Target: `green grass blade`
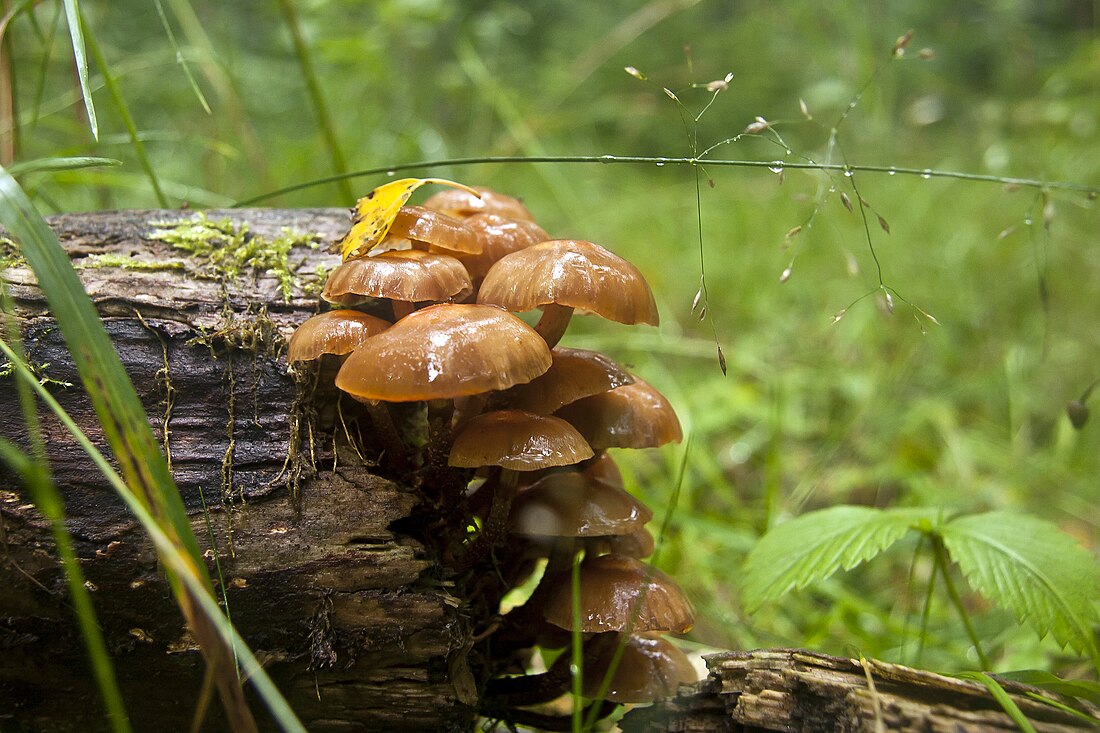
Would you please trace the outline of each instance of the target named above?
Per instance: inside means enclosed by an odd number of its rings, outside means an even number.
[[[348,172],[346,161],[340,147],[335,128],[321,89],[320,82],[314,69],[311,54],[302,32],[293,0],[279,0],[285,21],[293,39],[295,50],[316,116],[327,147],[335,172],[341,176],[346,176]],[[340,178],[339,187],[346,204],[350,204],[356,198],[346,178]]]
[[[0,437],[0,460],[7,462],[22,479],[34,504],[50,522],[51,530],[66,578],[72,607],[78,622],[96,683],[103,701],[112,730],[116,733],[129,733],[132,729],[107,647],[96,618],[89,591],[69,533],[64,522],[64,514],[61,497],[45,466],[23,454],[12,444]]]
[[[803,515],[775,527],[765,534],[750,553],[745,565],[743,580],[743,598],[747,611],[755,610],[766,601],[776,599],[792,589],[801,588],[829,577],[839,569],[849,570],[886,550],[914,527],[933,518],[937,512],[927,509],[899,509],[881,510],[858,506],[839,506]]]
[[[1093,626],[1100,621],[1094,601],[1100,596],[1100,567],[1092,555],[1054,525],[1038,518],[1005,511],[998,511],[956,518],[941,527],[942,539],[953,561],[958,563],[970,585],[996,604],[1012,612],[1020,622],[1029,622],[1041,637],[1051,633],[1057,642],[1089,656],[1100,670],[1100,656],[1093,635]]]
[[[159,204],[163,208],[169,208],[169,202],[160,185],[158,177],[147,155],[135,122],[119,86],[93,34],[88,31],[86,23],[83,27],[85,31],[84,38],[90,52],[101,72],[105,86],[126,129],[130,138],[132,148],[153,189]]]
[[[1034,726],[1026,717],[1011,697],[995,679],[983,672],[967,672],[954,675],[959,678],[975,681],[982,684],[988,689],[992,696],[1023,733],[1036,733]]]
[[[9,174],[14,177],[34,172],[53,172],[74,170],[99,167],[112,167],[121,165],[121,161],[115,159],[90,156],[81,156],[77,157],[56,157],[36,159],[13,164],[7,169]]]
[[[1038,687],[1063,696],[1086,700],[1096,705],[1100,705],[1100,683],[1090,680],[1077,680],[1063,679],[1047,671],[1041,670],[1018,670],[998,674],[999,677]]]
[[[163,531],[157,521],[106,458],[96,447],[44,386],[39,383],[22,361],[12,361],[16,374],[36,391],[40,399],[58,418],[64,428],[69,432],[134,515],[157,548],[158,556],[173,576],[179,580],[206,617],[212,624],[226,647],[236,650],[241,663],[242,676],[250,681],[282,729],[288,733],[306,733],[304,728],[246,644],[223,614],[209,589],[208,582],[196,569],[190,557],[180,550],[178,542]],[[11,358],[14,354],[4,341],[0,341],[0,350]]]
[[[212,114],[212,111],[193,74],[183,52],[179,45],[163,7],[161,0],[154,0],[155,6],[169,42],[175,52],[177,61],[181,67],[186,78],[192,90],[206,114]]]
[[[90,129],[94,138],[98,141],[98,124],[89,83],[89,77],[84,32],[78,0],[64,0],[64,8],[72,42],[73,52],[83,99],[87,113]]]

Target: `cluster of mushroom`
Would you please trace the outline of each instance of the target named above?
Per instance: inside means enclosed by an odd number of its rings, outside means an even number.
[[[657,325],[658,315],[650,289],[637,268],[593,242],[549,239],[520,201],[490,190],[462,188],[436,194],[419,206],[402,206],[379,240],[363,239],[355,223],[342,244],[353,255],[331,273],[321,296],[336,308],[308,319],[295,331],[288,348],[288,361],[339,360],[334,386],[363,405],[373,425],[384,465],[405,480],[418,479],[425,494],[449,518],[458,509],[474,513],[476,529],[446,555],[462,573],[491,562],[506,590],[523,582],[545,561],[544,575],[530,599],[480,636],[518,648],[562,646],[572,633],[584,634],[584,695],[613,703],[650,701],[673,693],[680,682],[694,681],[695,671],[681,651],[655,634],[686,631],[694,624],[690,604],[670,578],[640,560],[653,552],[653,537],[645,528],[653,513],[623,489],[622,477],[606,449],[653,447],[682,439],[679,422],[665,397],[600,353],[557,346],[575,310],[623,323]],[[494,678],[486,688],[489,710],[516,709],[553,699],[568,690],[571,673],[564,659],[542,675]],[[420,433],[393,417],[401,405],[422,405]],[[573,562],[583,556],[579,566],[580,626],[574,629]],[[542,309],[534,328],[514,314]]]

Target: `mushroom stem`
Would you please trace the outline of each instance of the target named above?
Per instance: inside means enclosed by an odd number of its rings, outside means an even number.
[[[408,458],[405,445],[398,432],[394,423],[389,409],[383,402],[376,400],[360,400],[365,406],[370,417],[374,430],[378,437],[383,450],[383,462],[392,470],[396,472],[402,472],[408,468]]]
[[[484,409],[488,401],[489,393],[480,393],[455,399],[455,411],[452,423],[452,430],[457,433],[467,421],[480,414]]]
[[[411,302],[396,300],[391,300],[391,304],[395,323],[416,310],[415,303]]]
[[[549,303],[542,306],[543,313],[535,329],[545,340],[549,348],[556,346],[566,331],[574,311],[573,307],[561,305],[554,303]]]
[[[550,701],[569,691],[572,678],[571,669],[572,655],[567,653],[559,656],[546,672],[540,674],[495,678],[488,682],[485,694],[492,704],[503,704],[510,707],[528,706]],[[586,670],[592,667],[605,648],[613,648],[617,635],[613,632],[594,636],[585,643],[582,668]]]
[[[435,498],[457,495],[459,489],[451,486],[458,478],[457,472],[449,467],[448,458],[453,440],[453,433],[451,429],[451,422],[454,410],[453,400],[438,399],[427,401],[427,424],[426,467],[424,483]]]
[[[489,508],[480,533],[470,545],[460,568],[465,571],[474,567],[491,554],[498,541],[506,534],[508,517],[512,502],[515,496],[520,472],[500,467],[490,475],[481,489],[491,488],[492,492]]]

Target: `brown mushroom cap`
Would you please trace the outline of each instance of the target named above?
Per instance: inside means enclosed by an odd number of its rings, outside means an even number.
[[[341,355],[350,353],[366,339],[387,329],[391,324],[387,321],[355,310],[335,310],[315,315],[300,324],[291,337],[288,344],[287,357],[288,362],[304,361],[317,359],[323,354]]]
[[[479,415],[469,420],[454,440],[448,464],[459,467],[499,466],[514,471],[531,471],[554,466],[572,465],[593,456],[591,449],[575,429],[563,420],[518,410],[503,410]]]
[[[573,402],[561,408],[556,414],[574,425],[596,450],[615,447],[630,448],[648,448],[682,440],[682,429],[671,405],[663,395],[641,379],[635,378],[634,383]]]
[[[520,492],[513,502],[509,521],[510,531],[517,534],[564,537],[587,537],[629,534],[642,528],[652,517],[652,511],[624,490],[599,481],[591,481],[583,474],[574,470],[548,474]]]
[[[416,250],[390,250],[371,256],[350,259],[334,269],[327,280],[322,296],[327,301],[342,305],[351,305],[370,297],[406,302],[441,301],[461,298],[472,292],[472,284],[465,269],[458,260],[447,255]]]
[[[384,332],[368,340],[348,357],[336,377],[336,387],[357,397],[374,400],[401,401],[444,399],[502,389],[528,381],[546,371],[551,362],[550,352],[536,332],[517,317],[498,308],[468,304],[438,304],[410,314]]]
[[[476,232],[481,238],[484,248],[480,254],[457,255],[466,267],[472,279],[476,280],[484,277],[494,263],[509,254],[550,239],[549,235],[533,221],[518,219],[508,219],[495,214],[483,212],[469,216],[463,220],[465,225]]]
[[[647,528],[643,527],[638,530],[629,534],[619,535],[612,535],[587,539],[584,544],[586,552],[597,554],[616,553],[640,559],[651,556],[655,549],[655,540],[651,532]]]
[[[622,655],[606,689],[603,699],[621,703],[646,703],[674,695],[681,684],[690,684],[697,681],[699,675],[685,653],[666,639],[653,634],[634,634],[621,641],[624,645]],[[590,664],[585,666],[582,681],[583,695],[594,698],[599,695],[617,649],[615,644],[604,644]]]
[[[686,632],[694,625],[694,612],[689,601],[668,575],[633,558],[615,553],[593,557],[587,557],[581,562],[579,591],[581,608],[580,631],[587,633],[624,630]],[[550,583],[543,612],[548,622],[566,629],[573,629],[571,572],[563,572],[542,580]]]
[[[478,302],[494,304],[519,313],[550,304],[574,308],[583,312],[590,312],[620,323],[658,325],[659,317],[652,293],[642,274],[630,263],[596,244],[578,240],[552,240],[534,245],[505,256],[489,269],[479,291]]]
[[[574,401],[632,383],[634,378],[610,358],[597,352],[579,349],[572,349],[558,346],[552,350],[553,364],[546,373],[526,384],[513,389],[511,404],[518,409],[523,409],[542,414],[549,414]]]
[[[474,189],[480,194],[480,198],[462,190],[454,189],[443,190],[433,195],[423,202],[424,207],[461,217],[469,216],[480,213],[490,213],[510,219],[533,221],[533,217],[528,209],[517,199],[481,186],[475,186]]]
[[[484,248],[481,236],[459,219],[439,211],[420,206],[403,206],[398,212],[390,229],[389,235],[425,243],[451,253],[457,252],[475,255],[481,253]]]

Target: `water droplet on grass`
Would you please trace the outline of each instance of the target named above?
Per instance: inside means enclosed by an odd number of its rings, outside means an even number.
[[[925,169],[921,174],[921,178],[926,180],[931,178],[932,177],[932,173],[930,169]]]

